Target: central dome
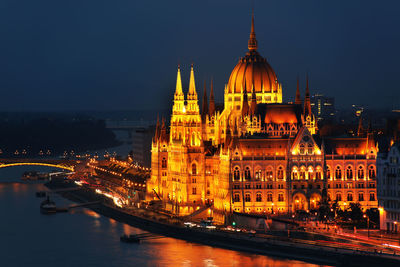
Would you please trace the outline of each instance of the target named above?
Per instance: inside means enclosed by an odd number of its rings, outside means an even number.
[[[246,53],[248,54],[245,57],[240,59],[238,63],[233,70],[230,76],[228,84],[228,93],[241,93],[245,88],[247,92],[251,92],[252,88],[254,87],[255,92],[259,93],[263,92],[263,87],[265,92],[271,92],[277,90],[277,77],[274,71],[267,61],[256,51]]]
[[[245,88],[248,93],[250,93],[253,87],[256,93],[269,92],[277,92],[277,77],[274,71],[265,58],[262,57],[257,51],[257,42],[254,29],[254,17],[252,17],[251,31],[248,43],[248,51],[245,57],[241,58],[233,70],[230,76],[227,87],[228,87],[228,93],[241,93]]]

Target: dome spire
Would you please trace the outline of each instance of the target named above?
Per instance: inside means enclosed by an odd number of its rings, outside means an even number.
[[[256,51],[258,47],[256,37],[254,23],[254,11],[252,11],[251,29],[250,36],[248,43],[248,48],[250,52],[255,51]]]

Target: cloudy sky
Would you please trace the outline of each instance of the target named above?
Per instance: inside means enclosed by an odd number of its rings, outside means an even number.
[[[103,110],[169,108],[174,90],[177,64],[181,64],[184,84],[188,84],[190,64],[194,62],[198,94],[202,94],[204,80],[208,81],[214,77],[216,98],[222,102],[224,84],[228,81],[230,73],[240,57],[245,55],[250,27],[251,1],[236,0],[170,1],[161,0],[145,1],[123,0],[71,0],[65,1],[43,0],[1,0],[0,5],[0,79],[1,101],[0,110],[18,111],[35,110]],[[341,0],[330,1],[312,0],[255,0],[255,22],[259,51],[273,67],[283,87],[284,99],[290,100],[295,92],[296,78],[299,74],[304,88],[306,72],[310,77],[311,93],[322,93],[336,98],[337,106],[344,107],[354,104],[363,104],[372,107],[400,107],[400,30],[399,1]]]

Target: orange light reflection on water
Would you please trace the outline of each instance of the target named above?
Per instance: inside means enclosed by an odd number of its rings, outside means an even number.
[[[156,261],[162,266],[219,266],[268,266],[281,267],[292,266],[296,267],[301,266],[319,266],[317,265],[297,261],[277,258],[273,258],[266,256],[228,250],[196,244],[170,238],[166,238],[164,239],[156,239],[152,241],[143,241],[146,242],[157,242],[157,245],[161,248],[156,251],[151,251]]]

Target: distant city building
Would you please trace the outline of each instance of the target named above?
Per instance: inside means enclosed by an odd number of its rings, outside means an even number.
[[[316,116],[318,121],[325,120],[331,120],[334,118],[335,114],[335,104],[334,97],[329,97],[319,94],[315,94],[311,96],[311,105],[312,111]]]
[[[396,142],[390,146],[389,152],[379,152],[377,162],[377,186],[378,202],[380,213],[380,229],[397,233],[400,228],[398,225],[400,222],[400,143]]]
[[[133,129],[132,136],[132,151],[133,161],[138,163],[140,165],[146,167],[150,167],[151,163],[151,149],[152,139],[155,133],[155,126],[144,126],[142,127],[138,127]]]

